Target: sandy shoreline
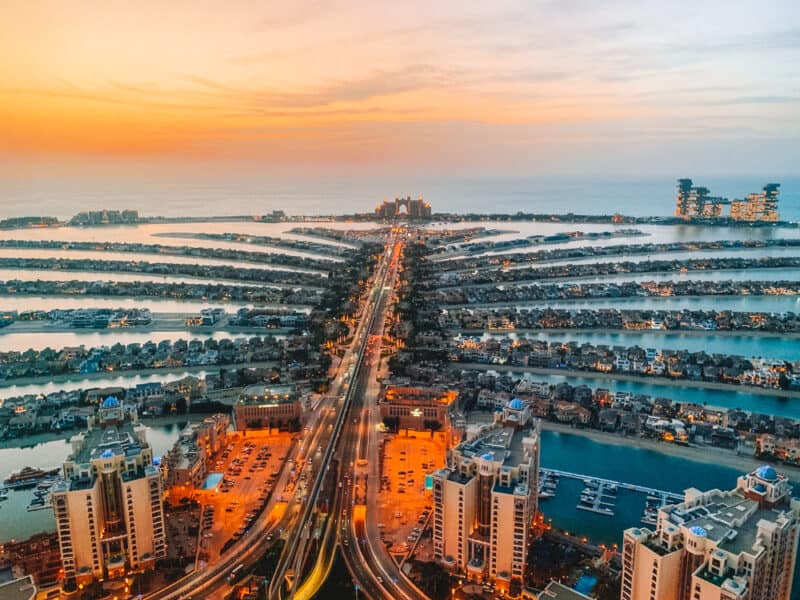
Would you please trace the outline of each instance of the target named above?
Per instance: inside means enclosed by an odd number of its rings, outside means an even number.
[[[738,455],[732,451],[714,447],[682,446],[671,443],[599,431],[598,430],[573,428],[567,425],[542,420],[541,426],[542,430],[574,435],[585,437],[596,442],[650,450],[658,452],[679,458],[707,464],[719,465],[738,470],[744,474],[765,463],[752,456],[748,455]],[[778,465],[778,470],[794,481],[800,481],[800,467],[785,465]]]
[[[638,383],[649,383],[674,387],[699,388],[730,392],[741,392],[767,396],[795,399],[800,399],[800,392],[778,389],[770,389],[754,386],[726,384],[717,382],[698,381],[687,379],[675,379],[653,376],[640,376],[592,371],[586,371],[506,365],[470,363],[451,363],[462,369],[505,372],[522,372],[545,375],[557,375],[569,377],[580,377],[593,378],[611,381],[622,381]]]

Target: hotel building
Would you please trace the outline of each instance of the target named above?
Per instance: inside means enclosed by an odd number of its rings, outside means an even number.
[[[398,386],[390,385],[384,388],[379,399],[379,409],[382,418],[398,418],[399,429],[411,429],[421,431],[426,430],[426,422],[433,421],[439,422],[443,428],[447,428],[450,423],[451,412],[455,409],[458,392],[444,388],[430,387]]]
[[[621,600],[790,600],[798,543],[798,525],[800,518],[800,500],[793,499],[787,479],[769,466],[763,466],[737,479],[737,487],[730,491],[714,490],[703,492],[693,488],[686,490],[684,503],[660,508],[656,531],[632,527],[624,532],[622,552],[623,565]]]
[[[294,385],[276,385],[254,384],[243,389],[233,411],[236,430],[268,428],[283,428],[290,427],[291,422],[299,423],[304,411],[302,396]]]
[[[731,218],[738,221],[759,222],[774,222],[779,220],[778,205],[778,198],[780,191],[780,184],[770,183],[763,187],[762,192],[749,194],[744,200],[734,200],[731,204]]]
[[[145,429],[128,419],[118,400],[110,396],[102,403],[96,419],[91,419],[88,431],[73,437],[71,454],[63,465],[64,481],[54,486],[51,499],[56,522],[65,581],[80,585],[154,567],[156,560],[167,555],[162,498],[162,480],[160,470],[155,466],[152,450],[145,437]]]
[[[433,534],[434,556],[444,567],[463,573],[471,580],[494,580],[498,587],[507,587],[512,580],[522,581],[524,575],[532,525],[537,508],[540,443],[539,427],[538,422],[528,430],[505,426],[496,426],[448,451],[447,467],[433,473]]]
[[[722,216],[723,206],[730,203],[726,198],[710,196],[710,191],[707,187],[693,186],[692,179],[679,179],[677,184],[676,207],[674,215],[687,220],[701,218],[718,218]]]
[[[394,201],[385,201],[376,207],[375,212],[376,216],[382,219],[402,217],[403,216],[414,219],[431,219],[431,205],[421,197],[413,200],[410,196],[405,198],[395,198]]]

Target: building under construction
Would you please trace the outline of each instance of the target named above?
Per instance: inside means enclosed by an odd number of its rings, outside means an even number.
[[[774,183],[768,183],[763,188],[761,192],[748,194],[744,200],[734,200],[731,204],[731,218],[737,221],[760,222],[775,222],[779,220],[778,203],[778,198],[780,191],[780,184]]]

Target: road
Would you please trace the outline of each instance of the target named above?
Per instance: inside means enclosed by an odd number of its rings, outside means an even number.
[[[371,347],[363,369],[359,374],[359,409],[361,420],[355,430],[355,441],[347,447],[351,456],[354,456],[356,477],[347,490],[351,497],[354,492],[359,495],[358,501],[365,505],[362,518],[349,520],[342,532],[342,552],[349,569],[366,596],[373,599],[380,598],[414,600],[428,598],[401,571],[381,540],[379,528],[378,494],[380,490],[379,449],[379,427],[381,419],[377,403],[380,390],[378,379],[381,361],[381,346],[386,316],[395,286],[400,257],[404,240],[401,235],[393,240],[393,246],[391,271],[383,290],[380,322],[376,324],[371,334],[376,343]]]
[[[195,571],[175,582],[147,596],[147,600],[186,600],[190,598],[222,598],[229,588],[226,578],[234,568],[241,564],[248,570],[261,558],[277,536],[286,540],[284,551],[270,583],[270,593],[279,588],[275,583],[282,582],[284,575],[294,565],[298,547],[304,539],[302,533],[308,529],[325,475],[348,412],[347,407],[353,396],[348,371],[352,365],[352,373],[356,373],[369,340],[365,334],[375,319],[374,302],[367,301],[367,306],[354,334],[353,347],[347,351],[339,366],[331,387],[336,392],[344,392],[345,396],[331,396],[325,399],[311,417],[311,433],[293,447],[286,464],[303,465],[311,452],[313,461],[311,492],[306,494],[296,487],[292,498],[283,498],[279,492],[285,489],[289,478],[289,469],[285,465],[266,508],[250,529],[225,555],[222,560],[201,570]],[[273,508],[281,501],[287,501],[287,508],[278,523],[270,519]],[[389,261],[386,254],[379,265],[375,279],[382,287]],[[315,447],[324,449],[321,453],[314,452]],[[378,289],[374,283],[370,294]],[[321,454],[321,460],[315,459]]]
[[[427,597],[402,574],[380,540],[377,524],[377,496],[380,478],[378,467],[378,428],[380,417],[376,404],[380,387],[377,378],[380,367],[383,331],[393,295],[406,231],[393,232],[388,244],[388,265],[380,273],[378,290],[369,308],[371,312],[367,341],[353,381],[351,402],[336,456],[338,468],[336,479],[341,482],[334,499],[326,531],[313,566],[307,579],[287,596],[295,600],[310,600],[319,590],[328,574],[338,547],[341,551],[350,572],[363,596],[374,599],[421,599]]]
[[[371,288],[367,291],[366,304],[354,336],[354,350],[352,356],[342,361],[342,365],[350,364],[353,381],[344,383],[345,395],[337,413],[330,437],[316,475],[313,487],[305,504],[303,514],[294,527],[293,534],[288,541],[272,579],[268,592],[268,598],[283,598],[283,582],[286,575],[298,572],[304,561],[310,530],[318,515],[317,502],[322,482],[335,454],[339,460],[335,464],[338,471],[334,481],[341,481],[342,470],[350,464],[347,455],[354,439],[353,425],[359,423],[358,417],[352,416],[361,400],[361,391],[365,371],[364,366],[375,344],[372,334],[378,326],[382,332],[383,322],[388,304],[386,300],[388,287],[386,283],[391,272],[393,282],[396,271],[397,247],[392,236],[389,246],[394,252],[385,252],[378,267]],[[332,526],[336,531],[343,506],[343,488],[337,487],[331,503],[332,508],[323,540],[323,546],[330,556],[331,540],[336,540],[330,533]],[[321,583],[327,571],[316,566],[312,573]],[[296,584],[287,594],[291,597],[304,587]]]

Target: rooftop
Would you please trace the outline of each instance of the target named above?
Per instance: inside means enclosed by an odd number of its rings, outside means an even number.
[[[36,588],[34,585],[32,576],[31,575],[0,584],[0,600],[32,600],[36,595]]]
[[[550,581],[539,597],[542,600],[590,600],[590,597],[583,594],[573,589],[563,585],[555,581]]]
[[[133,424],[127,422],[117,425],[110,425],[102,429],[98,428],[91,429],[84,433],[81,449],[69,459],[78,464],[85,464],[99,458],[109,458],[116,456],[134,457],[139,455],[146,446],[143,447],[135,433]]]
[[[239,404],[254,403],[286,403],[295,401],[299,396],[296,386],[290,385],[278,385],[254,384],[244,388],[239,398]]]
[[[729,492],[712,491],[708,495],[708,501],[701,505],[688,509],[679,504],[665,509],[670,522],[686,527],[696,535],[701,535],[712,541],[720,548],[736,555],[745,552],[753,552],[758,532],[758,523],[762,520],[776,522],[780,516],[781,510],[759,508],[757,501],[746,498],[740,490]]]

